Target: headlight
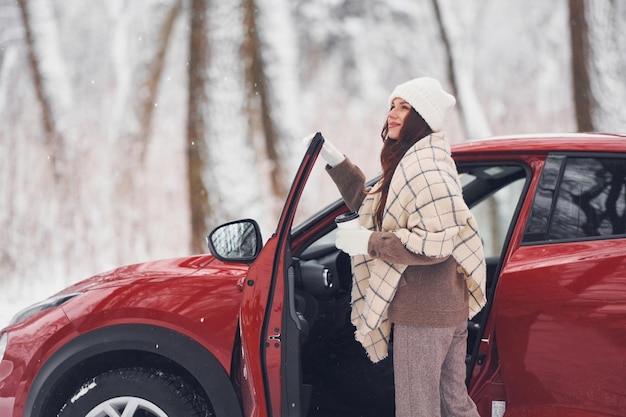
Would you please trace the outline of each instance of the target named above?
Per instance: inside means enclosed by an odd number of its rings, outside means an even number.
[[[7,348],[7,343],[9,339],[9,334],[5,332],[4,334],[3,332],[1,337],[0,335],[0,361],[1,363],[3,358],[4,360],[4,352]]]
[[[8,339],[8,335],[6,332],[1,334],[3,335],[1,336],[0,337],[0,363],[3,359],[3,358],[6,348]]]
[[[36,314],[61,305],[75,297],[83,293],[69,293],[71,294],[66,294],[54,296],[35,304],[28,307],[18,312],[11,320],[9,325],[16,324],[23,321]]]

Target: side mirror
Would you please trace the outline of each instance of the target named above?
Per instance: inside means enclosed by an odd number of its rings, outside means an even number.
[[[261,251],[263,245],[259,226],[256,221],[249,219],[245,219],[227,223],[217,227],[207,236],[207,244],[212,255],[223,261],[249,263],[253,262]]]

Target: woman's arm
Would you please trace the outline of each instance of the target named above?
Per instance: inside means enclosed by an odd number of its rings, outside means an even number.
[[[350,210],[358,211],[365,197],[365,176],[361,170],[346,157],[341,163],[333,167],[327,164],[326,170],[336,185],[344,201]]]
[[[371,257],[380,259],[392,263],[404,265],[431,265],[443,262],[447,260],[450,256],[437,257],[433,257],[415,253],[408,250],[394,233],[388,232],[373,232],[369,238],[368,247],[368,253]]]

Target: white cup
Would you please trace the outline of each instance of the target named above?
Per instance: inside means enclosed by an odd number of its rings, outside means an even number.
[[[340,215],[335,218],[335,223],[339,229],[360,229],[359,216],[357,212],[350,211]]]

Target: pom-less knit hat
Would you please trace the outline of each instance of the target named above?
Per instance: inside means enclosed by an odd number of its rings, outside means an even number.
[[[410,104],[428,124],[432,131],[437,132],[441,130],[445,116],[447,110],[456,103],[456,99],[450,94],[444,91],[439,81],[428,77],[420,77],[398,85],[394,89],[389,98],[390,106],[395,98],[401,98]]]

